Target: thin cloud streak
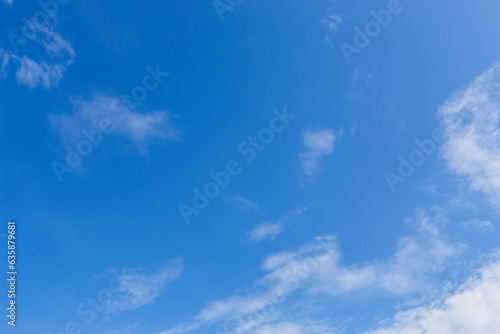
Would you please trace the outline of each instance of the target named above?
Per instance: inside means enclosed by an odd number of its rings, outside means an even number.
[[[298,215],[302,214],[307,208],[302,206],[302,208],[294,210],[280,218],[277,222],[268,222],[257,225],[255,228],[248,232],[247,231],[249,241],[260,241],[266,239],[272,240],[276,238],[280,234],[285,231],[286,228],[285,223],[291,218]]]
[[[115,293],[106,308],[106,312],[116,314],[128,310],[136,309],[154,302],[165,290],[167,286],[179,278],[183,271],[183,259],[174,259],[155,271],[151,271],[142,269],[124,268],[112,271],[115,277],[119,283]]]

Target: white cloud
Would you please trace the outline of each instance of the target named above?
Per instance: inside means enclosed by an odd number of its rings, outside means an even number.
[[[415,334],[487,334],[498,333],[500,328],[500,262],[496,262],[483,268],[480,277],[471,279],[453,294],[448,296],[443,300],[438,300],[426,306],[419,307],[408,311],[398,313],[393,319],[391,324],[383,326],[383,328],[368,332],[372,334],[398,334],[402,333]]]
[[[358,67],[354,67],[350,80],[350,91],[348,96],[350,100],[356,101],[360,101],[363,99],[363,95],[365,88],[372,80],[374,76],[373,74],[366,75],[362,74]]]
[[[157,111],[146,113],[138,108],[131,109],[120,101],[118,97],[111,95],[107,96],[99,94],[94,94],[90,100],[79,98],[73,99],[73,110],[71,114],[53,114],[49,115],[49,119],[54,131],[60,135],[64,142],[75,142],[82,138],[81,130],[90,131],[94,129],[99,129],[100,122],[104,119],[109,119],[114,127],[113,134],[126,137],[132,140],[137,147],[142,148],[150,141],[155,139],[166,140],[177,140],[180,136],[180,132],[173,128],[170,121],[171,114],[167,111]]]
[[[322,22],[326,30],[325,39],[331,46],[334,46],[333,39],[336,33],[339,29],[339,25],[343,22],[343,18],[340,14],[332,13],[331,9],[329,9],[326,17],[324,18]]]
[[[358,84],[361,75],[358,67],[355,67],[351,76],[350,82],[351,90],[349,94],[349,99],[356,101],[358,101],[362,100],[361,93],[362,93],[362,89]]]
[[[494,229],[494,227],[491,221],[487,220],[488,221],[483,221],[478,219],[474,219],[474,220],[467,221],[462,224],[465,228],[467,228],[475,230],[485,231],[489,231]]]
[[[168,285],[180,277],[183,270],[183,265],[181,259],[170,260],[168,264],[153,272],[145,270],[125,268],[121,269],[119,273],[113,272],[118,284],[115,288],[116,291],[106,307],[107,313],[117,313],[128,310],[135,309],[153,303],[157,297],[163,293]]]
[[[441,147],[441,154],[447,162],[449,169],[458,175],[465,177],[468,186],[471,190],[483,192],[495,208],[500,209],[500,78],[500,64],[497,64],[476,78],[472,84],[464,91],[457,93],[442,106],[438,112],[445,134],[445,141]]]
[[[261,214],[263,213],[263,211],[259,206],[258,204],[241,195],[229,195],[225,194],[223,198],[224,200],[232,205],[238,209],[245,212],[252,211],[256,213]]]
[[[416,234],[407,236],[400,239],[393,256],[385,261],[376,261],[360,264],[342,265],[340,248],[334,236],[318,237],[313,243],[307,244],[294,251],[276,253],[264,260],[261,269],[268,273],[257,281],[252,289],[247,294],[231,296],[225,299],[212,302],[188,323],[163,332],[161,334],[183,333],[215,325],[223,327],[223,333],[249,333],[258,329],[263,333],[286,329],[294,333],[315,333],[303,325],[284,315],[287,311],[285,300],[293,294],[298,297],[305,296],[335,298],[348,293],[351,299],[356,296],[351,293],[370,290],[388,296],[398,296],[414,292],[422,292],[430,289],[433,275],[442,271],[447,267],[448,261],[456,257],[463,249],[462,245],[451,245],[440,235],[439,228],[441,217],[431,217],[423,210],[417,210],[416,215],[407,221],[417,230]],[[304,298],[293,304],[310,310],[315,310],[315,298]],[[316,333],[332,333],[331,325]]]
[[[133,324],[120,329],[116,329],[110,330],[106,333],[109,334],[133,334],[137,332],[137,328],[138,330],[140,328],[139,324]]]
[[[258,225],[253,229],[247,233],[249,237],[249,241],[260,241],[266,239],[273,240],[277,236],[282,233],[285,229],[285,222],[290,218],[300,214],[308,208],[304,207],[299,209],[294,210],[279,219],[278,221],[269,223],[270,222],[263,223]]]
[[[357,123],[353,123],[350,129],[351,136],[354,137],[355,134],[357,129]]]
[[[12,5],[13,1],[14,0],[3,0],[4,3],[8,5]]]
[[[39,85],[43,86],[47,89],[58,84],[63,77],[63,74],[66,68],[65,66],[60,64],[50,65],[44,62],[38,63],[25,56],[19,59],[20,63],[20,67],[16,73],[16,80],[19,85],[24,85],[30,88],[34,88]]]
[[[316,324],[306,320],[304,321],[286,322],[279,322],[275,324],[268,324],[258,328],[252,333],[256,334],[335,334],[340,333],[329,326],[328,325]]]
[[[2,49],[0,49],[0,73],[1,77],[5,77],[7,74],[6,69],[10,59],[10,55]]]
[[[256,227],[248,233],[250,241],[259,241],[264,239],[268,239],[273,240],[275,237],[283,232],[285,228],[284,224],[280,222],[276,223],[268,224],[270,223],[261,224]]]
[[[375,261],[365,264],[356,264],[345,266],[340,263],[340,254],[339,247],[331,236],[328,240],[329,242],[330,255],[314,273],[315,281],[310,290],[320,294],[327,293],[333,296],[350,292],[369,289],[388,292],[393,295],[401,295],[424,289],[430,283],[423,278],[426,274],[443,271],[447,261],[459,255],[463,250],[463,245],[451,245],[440,235],[439,227],[442,217],[430,217],[427,211],[418,208],[413,218],[406,220],[418,233],[400,238],[392,258],[382,262]],[[285,263],[293,263],[294,266],[303,261],[303,252],[296,253],[282,253],[267,259],[263,268],[276,271]]]
[[[57,19],[49,19],[45,25],[41,25],[31,18],[27,24],[31,26],[30,31],[30,40],[25,40],[27,44],[30,41],[43,47],[46,54],[45,58],[40,56],[40,52],[36,52],[38,61],[26,55],[21,57],[9,51],[0,49],[0,54],[2,62],[2,75],[6,76],[7,73],[5,69],[10,62],[18,63],[18,68],[15,74],[17,83],[28,87],[29,88],[34,88],[40,85],[47,89],[53,87],[57,87],[67,69],[73,62],[76,54],[73,48],[69,42],[62,38],[60,34],[56,32]]]
[[[306,149],[299,154],[300,161],[303,171],[306,176],[314,176],[319,170],[321,161],[324,156],[332,153],[334,149],[334,143],[338,140],[342,139],[343,131],[341,128],[337,133],[331,130],[325,129],[326,130],[310,131],[310,130],[303,133],[302,142]]]

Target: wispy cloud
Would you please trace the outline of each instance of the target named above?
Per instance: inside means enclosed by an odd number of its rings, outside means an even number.
[[[254,229],[247,233],[249,237],[249,241],[260,241],[266,239],[272,240],[280,234],[286,229],[285,224],[287,220],[304,212],[308,208],[304,207],[303,208],[297,209],[285,215],[276,221],[274,222],[268,222],[257,225]]]
[[[153,303],[157,297],[163,293],[169,284],[176,280],[181,276],[183,269],[183,263],[181,259],[175,259],[168,262],[167,264],[155,271],[140,269],[123,268],[119,270],[114,270],[107,275],[114,274],[118,285],[115,289],[116,291],[106,308],[107,313],[119,313],[128,310],[135,309]]]
[[[332,9],[329,9],[327,14],[325,18],[323,19],[322,23],[326,30],[325,36],[325,40],[332,46],[334,46],[334,44],[333,40],[336,33],[339,29],[339,25],[343,24],[343,19],[342,15],[338,14],[332,12]]]
[[[18,84],[27,86],[29,88],[34,88],[39,85],[41,85],[48,89],[53,86],[57,86],[63,77],[63,74],[66,69],[66,65],[62,64],[58,64],[50,65],[44,62],[39,63],[25,56],[19,59],[20,65],[16,73],[16,79]]]
[[[468,188],[475,191],[479,191],[485,194],[492,205],[500,210],[500,64],[496,64],[478,77],[474,81],[465,91],[457,93],[440,108],[438,112],[445,134],[445,141],[441,148],[441,153],[447,163],[450,170],[458,175],[465,177]]]
[[[260,327],[256,329],[253,333],[258,334],[337,334],[339,333],[334,326],[324,325],[319,322],[315,322],[308,319],[303,320],[287,321],[280,322],[273,324],[267,324]]]
[[[305,147],[305,150],[299,154],[301,166],[305,175],[311,177],[315,175],[319,171],[321,162],[324,156],[332,153],[334,149],[334,143],[343,138],[343,130],[341,129],[337,132],[327,129],[314,131],[310,130],[303,133],[302,139],[302,143]]]
[[[350,129],[351,136],[354,137],[355,134],[357,129],[357,123],[353,123]]]
[[[104,95],[96,93],[90,99],[76,98],[72,100],[73,106],[73,110],[71,114],[53,114],[49,115],[49,120],[54,131],[61,136],[62,140],[66,143],[72,143],[82,138],[81,132],[99,128],[99,123],[104,119],[108,119],[114,127],[113,134],[131,139],[135,145],[139,148],[145,147],[149,141],[156,139],[165,140],[178,140],[180,136],[180,132],[173,127],[170,120],[171,114],[167,111],[144,112],[140,107],[130,108],[122,103],[118,97],[111,95]]]
[[[273,240],[277,236],[282,233],[285,229],[284,223],[278,222],[276,223],[267,223],[261,224],[256,227],[248,233],[249,239],[251,241],[259,241],[265,239]]]
[[[41,46],[45,49],[46,56],[40,56],[40,52],[36,52],[36,59],[30,57],[26,55],[20,56],[12,52],[0,48],[2,76],[6,77],[7,73],[6,69],[9,67],[10,63],[14,63],[18,68],[15,74],[16,80],[19,85],[23,85],[29,88],[34,88],[41,85],[46,89],[53,87],[57,87],[63,77],[65,72],[73,62],[76,54],[71,44],[67,41],[56,31],[57,23],[57,18],[50,18],[47,24],[42,25],[38,23],[33,19],[27,21],[31,31],[30,40],[36,44]]]
[[[489,231],[494,229],[494,226],[491,221],[487,220],[485,221],[477,219],[467,221],[462,224],[465,228],[468,228],[474,230],[485,231]]]
[[[369,334],[397,334],[404,333],[427,334],[457,333],[464,334],[497,333],[500,327],[500,271],[500,261],[486,266],[481,270],[479,278],[472,278],[455,292],[443,299],[433,301],[431,304],[397,314],[389,325],[383,325],[381,329],[370,331]]]
[[[428,215],[425,210],[417,210],[415,216],[407,221],[416,230],[416,234],[406,236],[400,239],[393,256],[383,262],[375,260],[367,263],[345,265],[341,263],[340,247],[334,236],[317,237],[314,242],[305,245],[294,251],[286,251],[274,254],[264,260],[261,268],[268,273],[257,281],[249,293],[242,295],[234,295],[227,298],[209,303],[192,321],[161,333],[166,334],[183,333],[216,325],[221,327],[224,333],[245,333],[249,332],[264,333],[278,332],[284,328],[290,330],[286,333],[315,333],[300,322],[295,321],[296,317],[287,317],[284,300],[293,294],[300,299],[299,290],[310,296],[319,296],[333,298],[346,294],[354,297],[353,293],[369,290],[382,293],[386,299],[388,295],[398,296],[414,292],[422,292],[431,287],[433,274],[441,272],[447,267],[449,261],[459,255],[463,249],[462,245],[448,243],[440,233],[441,218]],[[293,303],[314,311],[316,298],[305,298]],[[335,333],[332,326],[318,326],[318,333]],[[277,312],[278,304],[282,304],[285,311]]]
[[[14,0],[2,0],[5,4],[10,5],[12,5],[13,1]]]
[[[374,76],[373,74],[363,75],[357,66],[353,70],[350,81],[350,86],[349,99],[355,101],[361,101],[363,98],[363,93],[366,85],[370,83]]]
[[[247,212],[251,211],[258,214],[262,214],[263,210],[260,208],[258,204],[241,195],[231,195],[225,194],[223,198],[226,202],[230,204],[236,208],[242,211]]]
[[[137,324],[133,324],[120,329],[116,329],[110,330],[106,333],[108,334],[135,334],[139,328],[140,326]]]
[[[349,97],[350,99],[355,101],[359,101],[362,99],[361,96],[362,90],[358,85],[358,84],[360,77],[360,71],[358,67],[355,67],[351,76],[350,84],[351,88],[351,92],[349,93]]]
[[[8,63],[10,59],[10,55],[2,49],[0,49],[0,75],[1,77],[5,77],[7,76],[7,72],[6,70]]]

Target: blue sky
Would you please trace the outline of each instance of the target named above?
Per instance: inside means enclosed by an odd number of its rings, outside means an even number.
[[[183,333],[391,334],[395,333],[446,334],[495,333],[500,327],[500,254],[498,218],[500,211],[500,3],[492,0],[444,1],[244,1],[235,0],[175,2],[153,1],[3,1],[0,5],[2,36],[0,40],[0,186],[1,248],[6,250],[7,221],[17,220],[18,314],[16,328],[9,326],[3,314],[2,333],[178,334]],[[0,283],[2,305],[8,306],[6,280]]]

